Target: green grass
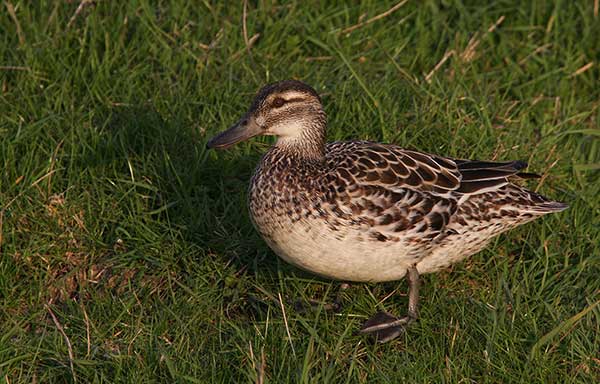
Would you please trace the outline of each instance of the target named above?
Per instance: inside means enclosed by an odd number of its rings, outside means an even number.
[[[242,5],[185,1],[99,1],[71,20],[79,2],[10,0],[0,5],[0,330],[0,382],[258,382],[308,382],[421,383],[596,382],[600,377],[600,148],[600,15],[594,15],[594,1],[495,1],[493,6],[474,1],[411,1],[393,13],[345,35],[341,30],[390,9],[396,2],[367,1],[359,5],[258,1],[248,4],[246,36],[260,35],[248,51],[243,38]],[[570,209],[504,234],[486,250],[446,272],[423,277],[421,318],[399,341],[377,346],[353,332],[379,307],[400,314],[406,307],[406,283],[351,286],[343,313],[334,315],[321,310],[298,312],[290,303],[297,298],[333,298],[338,285],[301,272],[277,259],[252,228],[245,205],[246,189],[252,171],[271,139],[255,139],[225,152],[205,152],[205,140],[240,118],[256,89],[268,82],[293,77],[309,82],[321,93],[330,119],[329,139],[371,139],[458,157],[528,160],[531,169],[546,176],[529,187],[570,204]],[[426,82],[425,78],[448,51],[456,52]],[[502,15],[504,19],[495,31],[486,32]],[[20,29],[8,10],[11,3]],[[401,293],[380,301],[397,288]],[[275,302],[282,295],[285,311]]]

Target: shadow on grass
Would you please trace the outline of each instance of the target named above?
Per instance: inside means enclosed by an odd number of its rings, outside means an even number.
[[[275,283],[280,266],[285,268],[285,274],[292,272],[304,278],[316,278],[284,263],[280,263],[252,226],[247,207],[247,190],[250,179],[263,151],[257,148],[249,149],[245,143],[226,151],[206,151],[205,142],[214,132],[207,134],[178,116],[168,116],[150,107],[117,107],[99,114],[95,125],[99,130],[85,140],[91,146],[76,162],[74,166],[96,178],[104,178],[97,185],[107,190],[97,193],[101,196],[111,195],[112,200],[118,202],[117,210],[122,211],[119,219],[112,222],[103,237],[104,244],[115,244],[121,239],[141,250],[154,246],[162,248],[175,246],[175,250],[168,254],[158,256],[160,262],[179,264],[178,269],[184,273],[190,271],[190,264],[199,265],[204,263],[200,258],[220,260],[218,268],[250,274],[258,273]],[[179,257],[182,251],[187,257]]]

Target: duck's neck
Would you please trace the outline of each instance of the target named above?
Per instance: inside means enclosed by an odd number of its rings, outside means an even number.
[[[325,114],[323,113],[314,116],[311,120],[300,121],[296,123],[300,126],[292,131],[299,133],[295,135],[279,136],[275,145],[276,149],[291,157],[297,158],[298,160],[311,162],[324,160],[325,155],[326,133],[326,127],[327,123]]]

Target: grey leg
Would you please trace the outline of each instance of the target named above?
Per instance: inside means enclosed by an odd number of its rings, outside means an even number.
[[[323,304],[323,309],[336,313],[340,313],[343,308],[343,292],[351,286],[347,283],[342,283],[336,295],[336,297],[332,303],[325,303],[324,305],[322,301],[310,299],[309,302],[312,307],[317,307]],[[297,311],[304,311],[304,305],[299,299],[295,304],[295,306]]]
[[[343,295],[344,291],[348,289],[351,286],[347,283],[342,283],[336,295],[336,297],[331,305],[329,310],[333,311],[335,313],[339,313],[342,311],[343,307]]]
[[[401,318],[396,317],[387,312],[379,312],[364,323],[359,332],[363,334],[371,334],[378,342],[383,343],[393,339],[397,337],[404,332],[405,328],[416,320],[418,316],[419,290],[419,275],[415,266],[408,269],[407,278],[409,286],[409,293],[408,312],[406,316]]]

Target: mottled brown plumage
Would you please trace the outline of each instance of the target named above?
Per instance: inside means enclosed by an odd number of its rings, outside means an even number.
[[[250,213],[256,227],[270,247],[285,260],[299,267],[322,276],[347,281],[385,281],[401,279],[411,269],[414,275],[437,271],[480,251],[494,236],[546,214],[566,209],[565,204],[549,200],[514,183],[514,179],[536,177],[521,171],[528,165],[522,161],[492,162],[455,159],[404,149],[394,145],[357,141],[325,143],[326,116],[317,93],[307,85],[296,81],[285,81],[265,86],[257,95],[249,111],[238,124],[209,142],[209,147],[224,147],[256,135],[277,135],[278,140],[262,159],[252,179],[249,194]],[[389,319],[389,315],[380,315],[376,319]],[[373,320],[367,328],[373,328]]]

